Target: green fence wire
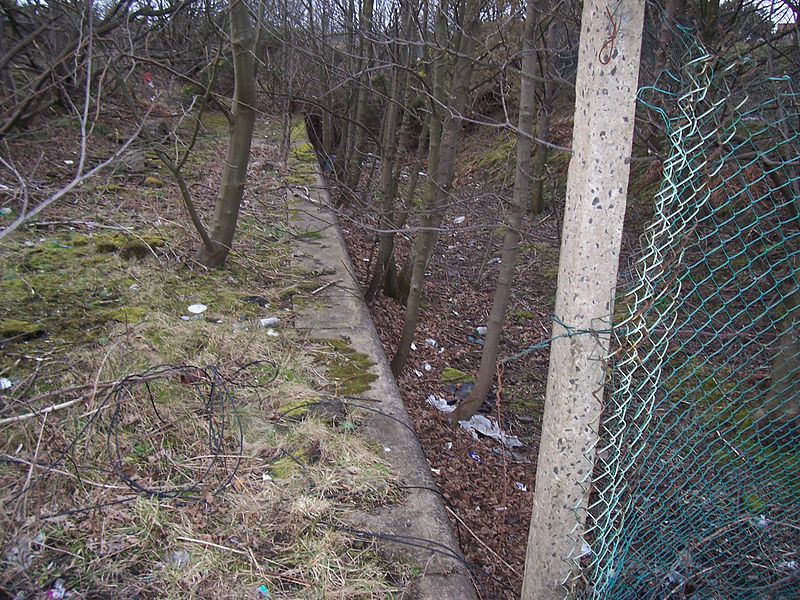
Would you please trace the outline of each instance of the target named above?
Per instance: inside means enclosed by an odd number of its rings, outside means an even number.
[[[654,216],[642,238],[642,250],[633,268],[633,283],[618,294],[612,353],[608,362],[610,380],[600,430],[596,467],[587,490],[585,545],[568,585],[582,598],[648,600],[679,599],[800,599],[800,258],[800,98],[790,77],[765,77],[752,61],[705,55],[691,61],[658,88],[642,91],[645,104],[664,118],[669,146]]]

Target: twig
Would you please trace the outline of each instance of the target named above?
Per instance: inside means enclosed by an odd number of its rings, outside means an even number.
[[[503,363],[497,363],[496,368],[497,383],[496,398],[496,404],[498,427],[500,431],[500,437],[502,443],[504,437],[501,414],[501,393],[503,389],[503,383],[502,378],[504,371],[504,367]],[[503,469],[503,491],[502,506],[507,506],[508,478],[506,452],[505,444],[500,443]],[[504,543],[506,524],[506,510],[502,515],[500,528],[498,534],[498,544],[497,549],[498,553],[502,551]],[[500,559],[499,555],[496,555],[496,560],[492,570],[493,574],[496,569],[497,563]]]
[[[99,488],[117,490],[129,490],[129,487],[117,485],[105,484],[79,477],[72,473],[54,468],[49,468],[50,472],[78,479],[81,483],[85,483]],[[4,453],[0,455],[0,459],[4,460],[8,462],[29,465],[41,469],[48,469],[49,465],[40,464]]]
[[[18,416],[5,418],[0,420],[0,425],[25,420],[71,406],[78,402],[94,396],[99,390],[113,387],[119,383],[122,379],[118,379],[110,381],[89,383],[73,386],[45,393],[25,401],[29,405],[42,400],[81,391],[91,387],[92,391],[91,394],[83,394],[78,397],[68,401]],[[167,373],[153,373],[155,374],[132,378],[127,378],[131,381],[137,383],[148,381],[164,377]]]
[[[333,285],[339,283],[338,279],[327,283],[321,286],[310,292],[311,295],[316,295],[316,294]]]
[[[37,459],[40,448],[47,417],[46,413],[41,423],[40,431],[34,453],[33,459],[30,464],[29,467],[25,482],[23,485],[23,489],[28,489],[29,484],[33,473],[35,463]],[[26,513],[27,497],[28,497],[26,493],[21,504],[22,508],[21,514],[23,515]]]
[[[131,232],[133,228],[114,225],[107,225],[93,221],[71,220],[52,220],[50,221],[37,221],[28,223],[27,226],[33,228],[37,227],[56,226],[83,226],[89,229],[99,228],[120,231]]]
[[[89,395],[83,395],[77,398],[58,404],[47,407],[43,409],[17,416],[0,419],[0,425],[22,421],[35,417],[49,414],[50,413],[73,405],[84,399],[88,398],[94,394]]]
[[[522,575],[503,559],[490,547],[473,531],[469,527],[458,514],[455,513],[451,508],[446,506],[445,508],[475,539],[479,544],[485,548],[488,552],[494,556],[518,577],[522,577]]]
[[[215,543],[188,537],[179,536],[175,539],[182,541],[198,544],[219,549],[246,556],[249,556],[247,552],[218,544]]]

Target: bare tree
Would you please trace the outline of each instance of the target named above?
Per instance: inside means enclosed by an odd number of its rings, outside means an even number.
[[[371,301],[383,285],[388,272],[393,253],[395,230],[398,225],[395,221],[395,201],[398,189],[399,169],[394,168],[398,161],[401,148],[405,145],[408,129],[409,111],[403,106],[407,95],[407,77],[408,62],[410,54],[406,45],[397,43],[396,48],[396,64],[393,70],[392,89],[385,113],[382,140],[381,215],[380,225],[383,230],[379,236],[379,249],[370,281],[365,294],[367,302]],[[408,40],[415,6],[409,2],[402,2],[401,9],[403,21],[401,39]],[[404,124],[398,132],[401,110]]]
[[[197,257],[199,262],[209,268],[217,267],[224,262],[230,250],[236,227],[240,205],[245,185],[255,118],[256,93],[254,47],[257,38],[248,8],[244,0],[229,0],[230,27],[235,81],[230,139],[225,164],[221,189],[217,199],[210,235],[213,249],[204,244],[198,250]]]
[[[474,65],[473,58],[476,47],[475,34],[477,30],[479,10],[478,0],[463,0],[458,3],[456,13],[460,18],[455,38],[457,54],[453,71],[452,82],[447,95],[448,100],[441,131],[441,141],[438,146],[438,162],[428,189],[428,208],[423,219],[423,227],[416,236],[414,247],[414,259],[408,298],[400,342],[391,363],[392,372],[396,375],[405,367],[416,327],[422,298],[425,270],[432,254],[438,231],[449,203],[455,167],[455,159],[462,126],[462,115],[465,107]],[[431,128],[431,146],[434,147],[434,132]]]
[[[536,41],[537,35],[536,28],[541,15],[537,9],[535,0],[527,0],[523,42],[521,84],[514,187],[505,230],[500,270],[492,307],[488,321],[486,338],[476,382],[468,397],[458,407],[454,414],[455,420],[468,420],[476,413],[488,392],[494,377],[499,341],[509,300],[513,276],[517,261],[521,222],[528,197],[530,180],[530,156],[533,143],[533,119],[535,108],[535,86],[534,77],[537,60]]]

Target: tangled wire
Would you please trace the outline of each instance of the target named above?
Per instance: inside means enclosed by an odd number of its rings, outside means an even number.
[[[88,511],[99,507],[128,501],[140,495],[161,498],[178,498],[188,501],[219,495],[233,480],[240,466],[243,454],[243,430],[235,399],[228,386],[259,388],[267,385],[277,378],[278,366],[270,360],[258,360],[247,363],[229,376],[223,375],[215,364],[207,366],[160,364],[139,373],[128,375],[118,380],[92,411],[78,432],[53,460],[47,463],[33,463],[42,470],[38,476],[29,480],[4,504],[9,505],[35,486],[67,460],[72,463],[79,476],[80,468],[72,456],[78,443],[97,425],[106,427],[106,444],[110,465],[106,468],[96,466],[82,467],[116,476],[136,493],[114,501],[71,509],[52,516]],[[143,437],[161,434],[168,443],[170,426],[181,423],[181,413],[167,421],[156,407],[163,397],[177,393],[184,395],[187,390],[192,392],[179,403],[186,413],[199,412],[206,429],[206,453],[196,457],[207,461],[199,474],[189,475],[172,462],[167,448],[160,448],[166,459],[174,465],[167,479],[177,474],[182,481],[177,485],[147,483],[136,475],[136,464],[130,457],[142,458],[156,447],[151,443],[144,443]],[[137,391],[142,388],[160,426],[130,440],[129,435],[141,419],[141,407],[136,403],[144,397]],[[227,474],[212,490],[203,490],[211,475],[229,457],[234,459],[234,465],[226,466]],[[264,380],[257,379],[253,382],[240,381],[241,374],[268,364],[271,371]],[[107,425],[97,422],[107,407],[113,409]],[[192,398],[199,399],[198,405],[193,407]],[[7,462],[17,462],[9,456]],[[151,453],[146,460],[154,460]]]

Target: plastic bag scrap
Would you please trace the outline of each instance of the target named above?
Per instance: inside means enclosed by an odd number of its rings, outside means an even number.
[[[450,405],[443,397],[437,397],[431,393],[426,400],[426,402],[442,412],[447,413],[453,412],[456,409],[456,405]]]
[[[490,437],[499,441],[509,448],[519,447],[523,445],[521,441],[515,436],[510,436],[501,430],[497,422],[482,415],[476,414],[468,421],[459,421],[459,425],[472,434],[475,439],[478,439],[478,433]]]

